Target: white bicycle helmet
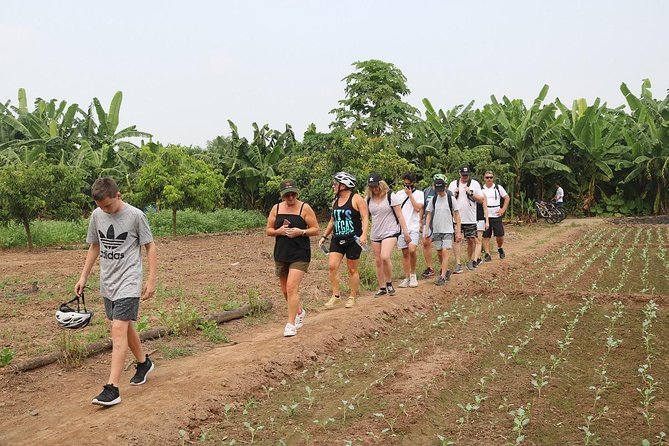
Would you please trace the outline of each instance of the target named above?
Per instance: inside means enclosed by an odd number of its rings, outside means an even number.
[[[84,295],[82,291],[81,298],[83,306],[83,311],[80,307],[79,298],[81,297],[77,296],[71,300],[65,303],[61,304],[55,316],[60,327],[72,329],[76,329],[86,327],[91,321],[93,313],[86,310],[85,304]],[[69,307],[68,305],[76,300],[77,304],[77,309],[75,310]]]
[[[350,189],[354,189],[356,186],[356,178],[352,175],[346,172],[341,171],[337,173],[333,176],[334,180]]]

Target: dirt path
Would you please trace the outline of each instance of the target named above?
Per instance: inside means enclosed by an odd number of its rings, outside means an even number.
[[[32,372],[17,375],[4,373],[0,378],[0,445],[35,444],[173,444],[178,429],[198,424],[221,412],[226,403],[238,401],[261,390],[263,385],[294,377],[305,367],[340,353],[347,346],[383,327],[384,317],[429,308],[435,299],[452,301],[459,285],[472,282],[480,283],[488,276],[523,267],[528,256],[535,257],[561,243],[574,238],[585,226],[581,224],[573,226],[566,220],[560,228],[538,225],[518,231],[510,226],[506,246],[508,254],[504,262],[495,261],[482,267],[474,274],[468,273],[455,277],[447,287],[437,288],[422,280],[417,289],[400,290],[396,297],[376,300],[369,295],[361,298],[354,312],[341,308],[327,312],[318,310],[310,312],[305,325],[295,338],[282,338],[283,319],[250,327],[238,323],[238,330],[231,337],[235,344],[218,347],[190,357],[158,361],[156,370],[145,386],[135,387],[121,384],[122,405],[107,409],[90,405],[90,398],[98,393],[108,373],[109,361],[108,354],[88,359],[81,368],[67,371],[56,365]],[[176,242],[179,256],[192,259],[196,269],[210,261],[205,254],[190,255],[187,249],[188,241]],[[314,270],[310,276],[323,276],[306,286],[316,295],[326,284],[326,271]],[[51,265],[62,265],[63,252],[46,252],[40,256],[40,262]],[[218,236],[229,246],[247,249],[241,236]],[[257,268],[256,260],[237,254],[244,267]],[[19,252],[12,266],[25,268],[27,264]],[[241,274],[236,277],[228,276],[221,280],[240,280]],[[277,301],[278,311],[282,314],[285,308]],[[128,380],[131,372],[124,372],[122,380]],[[266,258],[264,262],[271,266],[271,258]],[[198,280],[213,280],[202,275]],[[592,219],[587,225],[600,223]]]

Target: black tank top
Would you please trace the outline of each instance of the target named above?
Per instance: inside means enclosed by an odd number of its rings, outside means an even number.
[[[332,213],[334,225],[333,238],[340,239],[352,239],[355,235],[360,236],[362,233],[362,222],[360,212],[353,207],[352,202],[354,193],[351,193],[347,201],[342,206],[338,206],[339,198],[334,200]]]
[[[292,263],[298,261],[310,262],[311,257],[310,240],[308,236],[291,238],[284,236],[278,236],[275,238],[274,257],[275,261]],[[278,203],[276,213],[276,219],[274,228],[277,229],[284,225],[284,219],[290,222],[289,227],[303,229],[307,230],[307,224],[301,215],[304,203],[300,206],[299,214],[286,214],[278,212],[281,203]]]

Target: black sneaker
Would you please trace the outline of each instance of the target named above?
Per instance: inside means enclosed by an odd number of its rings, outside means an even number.
[[[149,373],[153,371],[155,367],[153,363],[147,354],[145,363],[137,363],[135,367],[136,367],[136,371],[135,375],[131,378],[130,383],[132,385],[140,385],[144,384]]]
[[[500,257],[500,259],[504,259],[505,257],[505,253],[503,249],[504,248],[498,248],[498,252]]]
[[[381,288],[375,293],[374,297],[380,297],[384,295],[388,294],[385,288]]]
[[[445,277],[440,276],[436,281],[435,284],[437,286],[441,286],[445,285],[447,281]]]
[[[388,295],[393,296],[396,294],[396,293],[395,289],[392,284],[387,284],[386,288],[387,288]]]
[[[118,388],[112,384],[105,384],[103,387],[103,391],[96,397],[92,400],[92,404],[94,404],[109,407],[117,404],[121,402],[120,394]]]
[[[451,277],[452,272],[450,269],[446,271],[445,277],[445,281],[448,282],[450,281],[450,277]]]
[[[426,270],[422,273],[422,277],[427,278],[433,277],[435,274],[435,272],[433,268],[428,267],[428,268],[424,269]]]
[[[488,262],[492,261],[492,257],[491,257],[490,253],[486,253],[484,257],[484,261],[487,262]]]
[[[480,257],[473,262],[474,269],[475,268],[476,268],[482,264],[483,262],[483,261]]]

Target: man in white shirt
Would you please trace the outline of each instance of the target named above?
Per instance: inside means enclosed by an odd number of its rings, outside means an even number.
[[[398,238],[398,247],[402,250],[403,260],[403,268],[405,275],[405,279],[400,282],[398,287],[402,288],[409,287],[417,287],[418,285],[416,274],[417,252],[417,247],[420,239],[420,235],[424,202],[424,196],[422,191],[415,188],[416,176],[414,172],[407,172],[402,175],[403,189],[395,193],[401,204],[401,208],[411,240],[411,242],[407,244],[402,236]]]
[[[556,193],[553,199],[554,202],[555,200],[556,206],[556,207],[560,208],[564,206],[564,191],[559,184],[560,183],[556,183],[557,189],[556,188]]]
[[[471,179],[471,170],[469,166],[465,165],[459,169],[460,179],[450,182],[449,189],[457,201],[460,214],[462,232],[464,237],[467,241],[467,261],[466,266],[469,271],[473,271],[477,231],[477,226],[476,203],[483,203],[484,200],[480,184],[475,180]],[[455,243],[453,247],[456,265],[453,273],[458,274],[464,272],[460,263],[460,243]]]
[[[489,170],[484,173],[484,184],[482,191],[486,198],[489,221],[489,226],[483,233],[483,249],[485,252],[484,261],[492,261],[490,253],[491,249],[490,244],[491,235],[494,234],[496,239],[500,259],[504,259],[505,253],[503,248],[504,234],[504,226],[502,220],[511,200],[504,188],[500,185],[494,183],[494,176],[493,171]]]

